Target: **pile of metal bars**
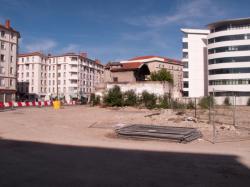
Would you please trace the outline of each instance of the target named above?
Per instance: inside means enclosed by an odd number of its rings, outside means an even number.
[[[152,139],[160,139],[178,142],[186,143],[202,137],[202,136],[201,132],[194,128],[179,127],[165,126],[148,125],[134,124],[135,125],[130,125],[123,127],[115,129],[116,133],[120,136],[121,136],[129,138]]]

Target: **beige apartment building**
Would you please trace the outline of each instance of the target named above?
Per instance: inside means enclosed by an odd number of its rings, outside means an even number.
[[[6,102],[10,101],[15,100],[16,88],[16,66],[17,58],[18,44],[18,40],[20,37],[20,33],[12,28],[10,25],[10,21],[8,19],[5,24],[5,25],[0,24],[0,102]]]
[[[18,91],[21,99],[38,100],[48,100],[56,97],[63,98],[68,101],[75,99],[79,99],[82,97],[89,98],[91,93],[93,93],[96,85],[103,82],[103,65],[97,60],[93,60],[87,57],[87,53],[82,53],[78,54],[74,53],[68,53],[60,55],[50,55],[50,54],[46,56],[38,52],[33,53],[23,54],[19,55],[18,66]]]

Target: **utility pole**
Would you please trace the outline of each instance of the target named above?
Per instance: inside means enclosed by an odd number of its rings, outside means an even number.
[[[57,57],[53,57],[57,59],[55,59],[56,61],[56,90],[57,100],[59,100],[58,89],[58,64]]]
[[[214,103],[213,98],[214,100],[214,88],[213,91],[212,100],[213,104],[212,102],[213,110],[212,122],[213,128],[213,145],[215,143],[216,135],[215,119]]]

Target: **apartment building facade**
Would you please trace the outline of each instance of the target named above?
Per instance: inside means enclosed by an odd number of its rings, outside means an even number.
[[[183,96],[186,97],[202,97],[207,95],[207,41],[207,37],[209,33],[209,30],[195,29],[181,29],[182,33],[183,33],[182,44],[182,61],[184,66],[183,69]]]
[[[230,96],[237,96],[237,104],[246,104],[248,99],[250,96],[250,18],[239,19],[225,20],[212,23],[208,25],[210,32],[208,36],[208,91],[210,94],[214,94],[216,99],[218,103],[223,103],[225,97]]]
[[[0,102],[6,102],[10,101],[15,100],[16,90],[16,64],[17,60],[18,44],[18,40],[20,37],[20,33],[12,28],[10,25],[10,21],[8,19],[5,24],[6,25],[0,25]]]
[[[46,56],[40,53],[31,53],[29,54],[23,54],[19,56],[18,65],[18,80],[20,87],[18,87],[18,91],[24,96],[26,96],[26,99],[35,99],[48,100],[56,97],[63,98],[67,101],[74,99],[79,99],[82,97],[89,98],[91,93],[93,93],[96,85],[103,82],[103,65],[97,60],[93,60],[88,58],[86,53],[75,54],[77,53],[68,53],[60,55],[48,55]],[[28,64],[27,59],[35,61],[31,63],[39,64],[37,68],[32,69],[32,66],[27,69],[23,68],[22,69],[23,63]],[[29,84],[22,84],[23,79]],[[28,85],[28,88],[25,90],[23,85]],[[37,85],[33,85],[32,82],[37,83]],[[27,75],[32,75],[29,79]],[[27,96],[32,96],[32,98],[27,98]],[[26,78],[21,76],[26,75]]]

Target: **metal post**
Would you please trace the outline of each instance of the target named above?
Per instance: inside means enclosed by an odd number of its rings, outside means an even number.
[[[215,119],[215,114],[214,105],[214,101],[212,105],[213,107],[213,115],[212,119],[213,131],[213,145],[215,143],[216,135]],[[214,88],[213,91],[212,100],[213,102],[214,96]]]
[[[58,62],[56,57],[55,61],[56,59],[56,90],[57,100],[59,100],[58,89]]]
[[[236,127],[236,96],[234,92],[233,102],[234,100],[233,105],[233,126]]]
[[[210,93],[209,100],[209,124],[211,124],[211,95]]]
[[[197,110],[196,101],[196,97],[195,99],[195,118],[197,118]]]

